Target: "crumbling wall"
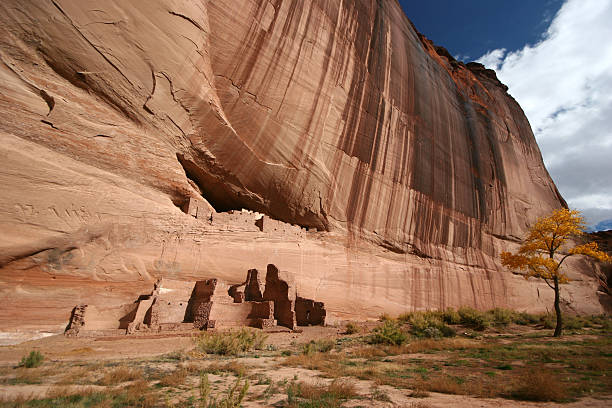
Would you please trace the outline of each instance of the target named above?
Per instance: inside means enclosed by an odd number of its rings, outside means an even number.
[[[85,312],[88,306],[87,304],[82,304],[74,307],[72,311],[69,323],[66,329],[65,334],[70,337],[78,336],[81,329],[85,323]]]
[[[259,276],[258,269],[250,269],[247,273],[247,277],[244,283],[230,287],[228,294],[233,298],[235,303],[240,303],[247,301],[261,302],[263,299],[263,294],[265,286],[264,281]]]
[[[187,310],[186,321],[190,321],[193,322],[193,326],[198,329],[204,329],[210,327],[214,327],[214,322],[210,322],[210,314],[212,306],[212,302],[211,300],[214,296],[217,284],[217,279],[208,279],[210,280],[197,281],[194,287]]]
[[[267,266],[265,289],[263,296],[263,300],[269,300],[274,302],[274,316],[278,324],[289,328],[293,330],[296,326],[295,307],[296,291],[293,279],[289,274],[282,272],[272,263]]]
[[[262,214],[256,221],[256,225],[262,232],[274,234],[285,235],[290,235],[298,237],[304,237],[305,233],[304,229],[298,225],[286,223],[282,221],[276,220]]]
[[[311,299],[304,298],[297,296],[295,306],[296,321],[299,326],[324,325],[325,323],[326,311],[323,302],[317,302]]]
[[[101,334],[105,332],[116,331],[120,329],[122,317],[131,314],[138,305],[133,303],[124,305],[118,308],[101,309],[93,305],[82,304],[77,306],[73,309],[68,327],[66,331],[66,335],[71,336],[80,336],[90,332],[96,332]]]
[[[213,208],[206,201],[196,199],[192,197],[189,197],[182,207],[183,212],[196,218],[204,220],[212,220],[212,216],[215,212]]]
[[[247,278],[245,284],[245,300],[248,301],[260,302],[263,301],[263,294],[265,290],[265,281],[259,277],[259,273],[257,269],[250,269],[247,273]]]
[[[167,279],[161,279],[156,286],[157,295],[151,307],[151,318],[150,325],[153,326],[170,323],[179,323],[184,321],[193,289],[193,282],[182,281]]]
[[[136,307],[135,311],[127,316],[129,319],[129,316],[134,316],[129,323],[128,321],[126,328],[128,333],[133,333],[134,331],[142,329],[145,324],[148,325],[150,324],[150,317],[151,315],[150,310],[153,303],[155,299],[150,296],[148,298],[139,300]]]
[[[219,327],[250,326],[264,328],[279,324],[294,330],[297,325],[309,325],[324,324],[326,312],[323,303],[297,296],[296,289],[292,275],[281,271],[274,265],[268,264],[264,283],[257,269],[248,270],[245,283],[231,286],[216,279],[191,282],[161,279],[156,283],[150,295],[142,295],[135,303],[124,305],[120,308],[100,310],[93,306],[79,305],[73,309],[71,319],[66,331],[66,335],[80,335],[84,332],[91,332],[122,329],[130,334],[140,331],[165,331],[182,330],[191,328],[204,329]]]
[[[244,209],[240,211],[229,210],[228,212],[216,213],[212,215],[212,224],[222,230],[253,232],[260,232],[259,228],[255,225],[256,219],[260,214]]]
[[[251,302],[219,304],[213,304],[214,314],[211,314],[211,320],[215,320],[215,328],[248,326],[262,328],[275,325],[274,312],[274,303],[271,301],[264,301],[262,302]]]

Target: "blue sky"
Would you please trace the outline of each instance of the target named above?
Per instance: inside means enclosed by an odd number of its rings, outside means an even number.
[[[477,61],[496,71],[499,79],[509,87],[509,92],[519,103],[527,115],[541,150],[546,166],[559,189],[571,208],[581,210],[590,226],[612,218],[612,0],[465,0],[461,1],[437,0],[418,2],[411,0],[399,0],[405,11],[420,32],[465,62]]]
[[[467,62],[478,58],[493,49],[504,48],[510,51],[521,49],[527,44],[533,44],[539,41],[563,3],[563,0],[517,0],[513,1],[503,0],[432,0],[426,1],[400,0],[403,9],[419,31],[437,44],[446,47],[451,54]]]

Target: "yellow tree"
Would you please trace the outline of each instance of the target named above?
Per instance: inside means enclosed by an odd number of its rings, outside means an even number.
[[[511,269],[526,271],[525,278],[533,277],[543,279],[550,288],[554,290],[555,295],[554,304],[556,319],[555,337],[561,336],[563,324],[559,301],[560,284],[569,282],[568,276],[559,269],[567,258],[576,255],[585,255],[607,263],[612,260],[607,254],[599,250],[595,241],[571,247],[571,238],[580,236],[585,233],[584,219],[577,210],[561,209],[554,211],[550,216],[539,218],[531,228],[528,235],[516,253],[502,252],[501,256],[502,264]]]

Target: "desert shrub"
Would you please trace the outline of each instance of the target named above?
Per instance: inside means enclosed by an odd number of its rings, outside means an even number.
[[[600,326],[604,331],[610,331],[612,328],[612,316],[610,315],[603,314],[599,315],[584,316],[583,318],[585,321],[585,327],[596,327]]]
[[[539,320],[538,316],[524,312],[519,312],[514,314],[514,323],[515,323],[519,325],[528,325],[537,323]]]
[[[415,314],[410,319],[409,323],[412,325],[412,333],[418,337],[428,337],[432,338],[447,337],[452,337],[456,334],[454,329],[446,325],[441,318],[433,314]]]
[[[604,332],[608,333],[612,332],[612,318],[611,320],[609,316],[608,318],[601,323],[602,329]]]
[[[401,322],[408,322],[415,312],[405,312],[398,315],[397,320]]]
[[[308,343],[307,343],[302,346],[302,354],[309,355],[318,352],[324,352],[322,353],[328,352],[334,348],[335,344],[334,340],[328,339],[323,339],[321,340],[312,340]]]
[[[201,351],[208,354],[236,355],[250,351],[254,349],[261,349],[265,343],[267,336],[261,332],[253,329],[243,328],[237,331],[219,332],[203,332],[196,340],[197,348]]]
[[[589,322],[585,319],[579,316],[565,315],[563,325],[565,329],[574,330],[579,330],[584,328],[585,326],[588,327],[590,326],[590,322]]]
[[[556,324],[556,320],[555,316],[549,313],[547,313],[540,316],[539,323],[546,329],[551,329],[555,328]]]
[[[514,318],[515,312],[511,310],[503,308],[495,308],[488,311],[487,314],[487,318],[496,326],[506,326],[513,322]]]
[[[384,322],[389,320],[393,320],[393,318],[387,313],[381,313],[383,314],[379,315],[379,321]]]
[[[461,322],[464,326],[472,328],[475,330],[482,331],[490,326],[490,322],[486,313],[481,312],[470,307],[461,307],[458,311],[460,318]]]
[[[370,343],[375,344],[400,345],[404,343],[407,339],[407,335],[403,331],[400,323],[394,320],[386,320],[380,325],[374,328],[373,332],[369,339]]]
[[[442,313],[442,318],[445,323],[449,324],[453,324],[453,325],[462,323],[461,322],[461,318],[459,314],[454,308],[450,307],[445,309]]]
[[[407,323],[416,318],[418,319],[421,317],[427,320],[439,320],[447,324],[459,324],[461,320],[459,314],[454,308],[450,307],[443,310],[431,311],[433,310],[424,311],[406,312],[399,315],[397,320]]]
[[[413,313],[409,319],[409,322],[412,327],[412,333],[418,337],[438,338],[443,337],[451,337],[455,335],[455,330],[445,324],[440,316],[440,315],[427,312],[423,313]]]
[[[348,322],[345,326],[345,330],[344,334],[354,334],[359,332],[360,331],[360,327],[355,323],[353,322]]]
[[[562,401],[568,399],[568,387],[560,382],[558,378],[551,373],[547,371],[538,370],[534,369],[522,376],[520,381],[511,392],[511,397],[522,400],[535,401]]]
[[[32,351],[26,356],[22,357],[18,367],[33,368],[40,366],[44,362],[44,358],[43,354],[38,351]]]

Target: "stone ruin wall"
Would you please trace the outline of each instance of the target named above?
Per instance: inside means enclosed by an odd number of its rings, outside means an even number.
[[[155,283],[153,291],[148,295],[141,295],[136,302],[105,310],[92,305],[77,305],[73,310],[66,332],[67,336],[96,336],[161,332],[189,331],[195,329],[212,329],[248,326],[263,329],[279,325],[294,331],[298,326],[324,325],[326,313],[323,303],[299,297],[292,276],[271,264],[267,268],[265,280],[260,276],[258,269],[250,269],[243,284],[230,285],[217,279],[212,279],[190,282],[162,278]]]
[[[230,210],[226,212],[217,212],[207,203],[190,196],[181,208],[183,212],[214,227],[218,230],[229,230],[251,232],[261,232],[281,236],[285,236],[289,235],[295,237],[304,238],[306,232],[317,232],[317,228],[307,228],[277,220],[258,212],[244,209],[239,210]]]

